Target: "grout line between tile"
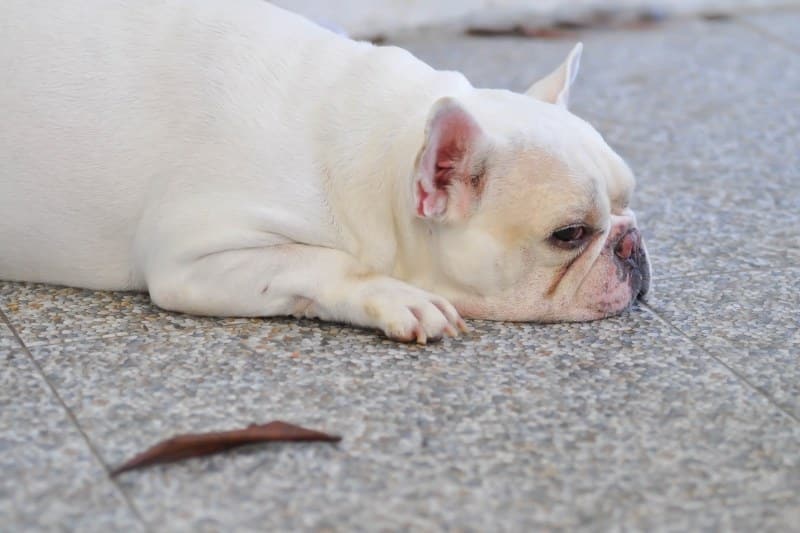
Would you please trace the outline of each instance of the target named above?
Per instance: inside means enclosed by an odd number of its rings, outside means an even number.
[[[793,270],[798,268],[798,266],[788,265],[784,265],[782,266],[769,266],[745,268],[727,271],[728,270],[701,272],[693,272],[654,278],[655,282],[680,280],[687,278],[694,278],[704,276],[712,277],[713,276],[759,272],[767,272]]]
[[[70,420],[85,442],[91,453],[100,464],[105,472],[109,475],[109,480],[121,496],[135,517],[148,533],[152,530],[142,516],[138,509],[128,495],[116,481],[110,477],[110,468],[102,458],[98,451],[88,436],[78,422],[77,418],[65,402],[49,379],[48,379],[41,366],[22,339],[4,312],[0,308],[0,319],[6,324],[41,377],[44,381],[54,397],[61,406]]]
[[[68,345],[88,340],[94,341],[101,340],[108,340],[132,337],[141,337],[142,333],[149,334],[150,330],[145,328],[143,331],[134,331],[130,330],[122,331],[113,331],[101,334],[88,334],[74,337],[58,338],[53,338],[27,342],[25,346],[38,348],[40,347],[59,346]],[[229,324],[204,323],[182,329],[167,330],[166,333],[170,335],[184,333],[192,331],[205,331],[216,327],[221,328],[233,327],[244,324],[250,319],[241,319],[243,321],[227,323]],[[5,314],[9,327],[14,327],[10,318]],[[35,322],[38,324],[44,324],[48,321]],[[0,315],[3,315],[3,310],[0,306]]]
[[[736,17],[735,21],[739,26],[758,34],[782,46],[788,50],[795,53],[800,53],[800,47],[794,43],[765,29],[759,25],[742,18]]]
[[[800,423],[800,417],[776,402],[774,398],[766,391],[759,387],[748,379],[745,375],[740,372],[697,342],[681,329],[663,317],[652,307],[648,303],[640,302],[640,306],[645,309],[653,315],[661,322],[675,331],[694,346],[713,359],[725,368],[750,388],[762,396],[772,405],[795,422]]]

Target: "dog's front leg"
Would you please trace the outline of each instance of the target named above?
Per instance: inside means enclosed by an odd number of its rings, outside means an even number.
[[[334,249],[294,244],[276,246],[216,252],[182,263],[173,261],[156,263],[149,269],[147,280],[151,298],[159,306],[169,310],[205,315],[228,316],[273,316],[288,315],[311,317],[381,329],[390,339],[423,343],[447,335],[453,336],[467,328],[453,305],[443,298],[388,276],[370,273],[348,254]]]

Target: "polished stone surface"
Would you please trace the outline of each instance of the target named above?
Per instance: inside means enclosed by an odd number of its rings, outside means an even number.
[[[144,529],[120,489],[110,482],[103,464],[96,457],[62,405],[55,397],[33,362],[0,318],[0,473],[0,531],[41,530],[68,531],[140,531]]]
[[[800,427],[764,397],[649,312],[639,309],[629,315],[599,323],[551,326],[475,323],[470,337],[422,348],[380,341],[372,334],[314,322],[254,321],[233,331],[227,328],[104,339],[32,348],[33,354],[105,461],[113,465],[172,433],[230,428],[280,418],[344,435],[340,445],[271,446],[124,475],[119,480],[149,524],[171,523],[176,527],[264,527],[268,529],[388,527],[440,528],[454,524],[478,529],[627,524],[641,528],[673,521],[712,527],[728,522],[758,525],[762,508],[753,516],[753,503],[768,501],[780,508],[790,505],[800,488]]]
[[[795,9],[785,9],[787,10],[769,11],[765,13],[755,14],[744,18],[744,22],[751,25],[754,28],[762,32],[767,36],[783,44],[800,52],[800,33],[796,30],[800,24],[800,13]]]
[[[573,103],[628,159],[640,180],[635,205],[653,257],[656,284],[646,304],[620,317],[587,324],[536,325],[475,322],[470,335],[425,347],[396,345],[371,332],[311,321],[211,319],[161,312],[143,296],[0,282],[0,529],[23,530],[404,530],[524,531],[539,530],[790,531],[800,523],[800,122],[800,11],[743,16],[727,22],[679,20],[644,31],[580,33],[587,49]],[[406,35],[397,42],[437,66],[464,70],[477,84],[521,89],[561,61],[572,42],[498,38],[470,38],[438,30]],[[278,418],[343,435],[341,444],[267,445],[108,478],[106,468],[175,433],[226,429]],[[8,319],[25,348],[2,321]]]
[[[656,313],[708,352],[723,362],[793,416],[800,421],[800,267],[765,271],[738,272],[721,275],[696,276],[666,280],[662,283],[660,292],[649,303]]]

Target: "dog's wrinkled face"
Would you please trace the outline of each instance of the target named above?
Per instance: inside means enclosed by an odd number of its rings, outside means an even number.
[[[645,247],[629,204],[635,181],[629,168],[592,127],[566,110],[570,85],[577,71],[580,44],[561,67],[523,95],[502,91],[478,91],[470,101],[440,100],[430,114],[425,144],[417,160],[413,197],[416,215],[430,223],[441,278],[437,289],[451,300],[466,317],[508,320],[552,321],[593,320],[621,312],[649,289],[650,269]]]

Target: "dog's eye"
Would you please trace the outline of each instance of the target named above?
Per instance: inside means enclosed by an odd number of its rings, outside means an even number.
[[[557,230],[552,233],[550,240],[556,246],[569,249],[575,248],[584,242],[587,236],[591,233],[590,228],[584,225],[578,224],[565,227]]]

